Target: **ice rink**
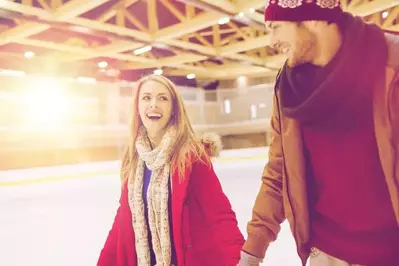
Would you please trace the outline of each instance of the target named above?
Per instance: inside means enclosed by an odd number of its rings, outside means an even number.
[[[96,163],[9,171],[0,171],[0,266],[95,266],[100,251],[113,221],[118,204],[120,183],[118,170],[119,162]],[[266,161],[267,148],[263,148],[242,150],[224,151],[220,159],[214,161],[215,170],[219,177],[225,192],[229,198],[237,215],[241,230],[246,238],[246,223],[250,219],[252,206],[260,185],[261,172]],[[285,222],[277,241],[271,245],[267,253],[267,257],[263,265],[272,266],[300,266],[300,261],[296,253],[295,245],[288,226]]]

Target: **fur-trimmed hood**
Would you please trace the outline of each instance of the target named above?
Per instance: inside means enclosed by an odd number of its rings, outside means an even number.
[[[207,133],[203,133],[199,140],[204,147],[206,152],[207,152],[208,156],[213,157],[218,157],[223,147],[221,138],[218,134],[211,132],[205,132]]]

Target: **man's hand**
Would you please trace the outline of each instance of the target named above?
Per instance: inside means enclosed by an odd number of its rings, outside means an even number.
[[[262,260],[243,251],[241,251],[241,254],[239,264],[238,262],[237,266],[259,266],[262,261]]]

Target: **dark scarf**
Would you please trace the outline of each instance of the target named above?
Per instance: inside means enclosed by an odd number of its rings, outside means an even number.
[[[367,24],[360,18],[351,15],[347,13],[342,22],[343,44],[333,60],[326,67],[320,67],[310,64],[305,64],[291,68],[285,64],[277,81],[276,88],[280,92],[282,111],[285,116],[298,120],[301,124],[333,129],[350,127],[355,124],[356,120],[362,117],[361,113],[371,111],[372,92],[375,84],[384,72],[388,54],[388,48],[382,30],[375,25]]]

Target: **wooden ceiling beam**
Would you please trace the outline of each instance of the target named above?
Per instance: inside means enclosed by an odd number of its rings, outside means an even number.
[[[170,67],[176,67],[189,63],[191,63],[199,61],[205,60],[209,57],[204,56],[189,54],[180,54],[175,56],[171,56],[157,60],[151,64],[147,65],[148,66],[144,68],[163,67],[167,66]],[[129,69],[135,69],[135,68],[137,64],[133,63],[121,63],[119,67],[124,70]]]
[[[363,17],[371,15],[388,9],[399,5],[399,2],[395,0],[374,0],[372,1],[363,3],[363,4],[355,6],[349,5],[347,9],[345,10],[347,11],[358,16],[362,16]]]
[[[218,23],[219,19],[221,18],[220,14],[214,13],[203,13],[191,19],[162,29],[156,32],[153,36],[154,39],[161,42],[166,40],[175,38],[194,32],[210,27]]]
[[[126,9],[141,0],[118,0],[118,2],[116,3],[104,12],[99,16],[95,19],[101,22],[106,22],[113,17],[116,16],[118,10],[123,9],[127,10]]]
[[[147,16],[149,32],[152,33],[154,33],[158,31],[159,29],[158,17],[157,6],[157,0],[147,0]]]
[[[245,39],[225,46],[219,36],[225,31],[219,28],[218,21],[226,15],[221,12],[204,12],[195,16],[193,6],[186,6],[186,14],[171,11],[181,22],[159,30],[158,22],[149,21],[149,30],[143,25],[137,30],[125,28],[123,22],[119,26],[78,17],[82,14],[110,0],[71,0],[58,7],[55,3],[52,7],[57,7],[54,11],[50,11],[32,6],[33,0],[23,0],[24,5],[9,1],[0,2],[1,8],[40,18],[45,21],[66,22],[82,27],[110,33],[117,35],[129,37],[138,42],[118,41],[103,47],[92,48],[34,40],[25,38],[47,30],[50,26],[45,23],[24,23],[0,34],[0,45],[13,42],[41,47],[58,51],[63,51],[65,55],[61,61],[68,62],[99,57],[107,57],[126,62],[124,66],[128,69],[141,67],[146,68],[161,66],[179,68],[186,72],[191,71],[199,75],[212,75],[221,77],[225,74],[230,76],[240,73],[256,74],[273,72],[267,68],[277,69],[284,63],[285,57],[281,55],[275,56],[267,56],[264,47],[269,45],[271,39],[262,31],[256,32],[236,27],[231,23],[233,30],[238,33],[234,38]],[[344,9],[358,16],[367,16],[391,9],[390,15],[383,23],[383,28],[399,31],[398,25],[391,25],[399,13],[397,1],[389,0],[355,1],[348,6],[343,0]],[[264,0],[237,0],[233,2],[226,0],[217,1],[200,0],[206,4],[220,8],[233,15],[242,12],[251,19],[263,23],[263,15],[258,12],[252,12],[249,8],[258,9],[264,7]],[[122,52],[135,49],[147,44],[152,45],[156,43],[165,45],[165,49],[181,48],[189,52],[185,53],[179,51],[179,55],[166,57],[162,59],[148,58],[131,54],[123,54]],[[195,66],[189,64],[207,59],[211,57],[216,57],[222,60],[248,62],[249,65],[233,63],[225,64],[223,69]],[[180,40],[181,36],[190,35],[198,37],[204,34],[212,35],[215,42],[211,43],[202,39],[203,45]],[[135,2],[139,0],[127,0],[118,2],[124,13],[123,19],[132,20],[126,12],[126,4]],[[149,0],[148,17],[157,17],[156,7],[150,10],[150,6],[156,4],[154,0]],[[244,54],[242,52],[261,49],[262,57],[255,57]],[[159,0],[162,4],[170,10],[177,10],[170,0]],[[199,31],[211,27],[210,33],[200,33]]]
[[[382,27],[385,28],[390,27],[397,18],[398,18],[399,14],[399,6],[394,7],[389,13],[388,17],[384,20]]]
[[[86,56],[90,55],[92,57],[96,57],[100,56],[95,49],[88,48],[64,44],[38,40],[28,39],[23,39],[18,41],[19,44],[34,46],[48,49],[79,54]],[[124,61],[128,61],[146,63],[155,63],[155,60],[153,60],[142,57],[126,54],[109,54],[108,57]]]
[[[182,69],[171,69],[167,68],[163,70],[166,75],[181,76],[185,76],[190,73],[195,74],[197,78],[202,79],[219,79],[217,80],[233,79],[239,76],[243,75],[251,77],[252,76],[271,77],[275,77],[278,71],[269,70],[261,67],[257,67],[242,65],[234,64],[228,63],[230,64],[225,64],[221,66],[208,66],[205,71],[200,69],[200,71],[193,69],[189,71]]]
[[[160,3],[164,6],[177,18],[181,21],[183,21],[187,20],[186,16],[178,9],[176,8],[170,0],[160,0]]]
[[[80,0],[70,0],[70,1],[61,6],[51,13],[39,8],[35,8],[30,6],[27,6],[6,1],[0,4],[0,7],[6,9],[21,13],[30,15],[34,15],[34,13],[42,18],[47,19],[61,21],[67,21],[111,0],[92,0],[88,1]],[[37,34],[50,28],[50,26],[37,23],[30,22],[15,27],[11,29],[0,34],[0,46],[8,43],[17,41],[24,38]]]

